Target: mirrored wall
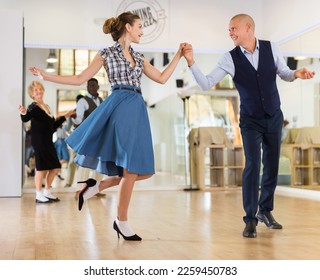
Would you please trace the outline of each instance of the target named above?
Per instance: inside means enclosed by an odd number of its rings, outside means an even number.
[[[190,160],[188,135],[193,128],[202,127],[222,127],[230,143],[242,145],[238,122],[239,114],[239,100],[237,92],[229,78],[224,80],[216,87],[204,93],[195,85],[192,77],[185,65],[182,62],[170,82],[175,85],[170,88],[170,94],[163,93],[167,88],[160,89],[157,93],[166,97],[151,105],[147,103],[153,137],[156,169],[158,174],[148,182],[142,183],[141,187],[153,186],[157,188],[176,188],[180,189],[191,187],[190,172]],[[311,81],[297,81],[290,83],[279,80],[278,85],[282,103],[282,110],[287,121],[286,134],[283,140],[280,162],[279,177],[279,185],[299,188],[320,189],[320,95],[319,78]],[[68,107],[75,106],[75,96],[79,94],[86,95],[86,84],[79,87],[73,87],[44,82],[46,91],[45,99],[57,116]],[[92,58],[95,52],[86,51],[86,54],[75,51],[70,51],[65,53],[55,50],[61,61],[56,63],[56,73],[66,71],[60,67],[67,62],[61,62],[63,56],[69,63],[67,69],[79,69]],[[47,66],[46,59],[51,51],[47,49],[31,49],[26,49],[26,66],[34,65],[43,68]],[[218,54],[196,54],[196,58],[203,71],[208,73],[222,55]],[[308,58],[304,60],[294,61],[295,65],[290,67],[307,67],[311,69],[319,69],[319,58]],[[106,99],[111,89],[107,82],[100,82],[100,96]],[[153,87],[153,82],[143,80],[143,87],[148,89]],[[34,77],[26,73],[26,88]],[[147,53],[146,57],[150,59],[164,55]],[[30,147],[29,135],[26,139],[26,157]],[[29,97],[25,95],[25,105],[31,102]],[[106,79],[105,74],[101,73],[98,80]],[[178,84],[175,80],[182,80],[184,85]],[[57,179],[56,183],[62,186],[62,182]],[[292,58],[287,58],[288,64],[292,62]],[[148,100],[148,90],[144,94]],[[78,64],[76,57],[80,59]],[[33,178],[29,178],[30,184]],[[69,59],[70,54],[73,58]]]

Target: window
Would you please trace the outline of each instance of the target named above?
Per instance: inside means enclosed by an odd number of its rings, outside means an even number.
[[[98,51],[94,50],[70,49],[59,49],[59,60],[58,73],[61,75],[76,75],[82,72],[91,62],[94,58]],[[106,73],[103,67],[99,71],[95,76],[95,77],[99,82],[100,85],[108,85],[109,83]]]

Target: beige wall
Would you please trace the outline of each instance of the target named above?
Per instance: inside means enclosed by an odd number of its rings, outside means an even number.
[[[8,197],[21,195],[22,179],[22,123],[19,116],[18,105],[22,103],[23,81],[23,41],[22,26],[23,20],[21,12],[13,11],[6,11],[0,10],[0,30],[1,44],[0,59],[1,63],[0,72],[0,85],[1,99],[0,122],[0,147],[1,161],[0,176],[1,180],[0,189],[0,196]]]
[[[286,43],[283,50],[290,52],[309,52],[309,47],[313,53],[315,44],[302,43],[308,47],[302,48],[300,43],[293,42],[296,37],[319,28],[320,21],[318,14],[320,4],[318,0],[301,1],[295,0],[270,0],[266,1],[260,0],[237,1],[231,0],[226,1],[216,0],[186,0],[182,1],[157,0],[152,2],[156,3],[157,8],[163,8],[165,16],[165,29],[160,37],[152,42],[138,47],[150,50],[175,49],[180,41],[191,41],[199,51],[221,52],[230,48],[233,44],[228,37],[228,24],[230,17],[238,13],[247,13],[252,15],[256,22],[257,35],[280,43]],[[115,15],[120,5],[129,1],[113,0],[97,0],[93,1],[79,0],[57,0],[53,1],[45,0],[1,0],[0,8],[19,10],[24,13],[25,35],[25,43],[30,46],[89,46],[98,48],[111,42],[110,38],[101,32],[101,20]],[[288,41],[293,41],[291,45]],[[99,22],[98,26],[95,21]]]
[[[111,42],[109,36],[105,36],[101,30],[101,20],[115,15],[118,9],[125,2],[135,2],[133,1],[109,0],[97,0],[93,1],[81,0],[68,0],[70,1],[58,0],[53,1],[45,0],[1,0],[0,8],[8,8],[22,11],[25,19],[25,43],[29,46],[55,46],[59,45],[85,47],[91,46],[99,48]],[[227,35],[227,27],[229,18],[236,13],[243,12],[243,1],[237,1],[200,0],[196,2],[192,0],[177,1],[163,0],[155,1],[143,1],[146,3],[157,3],[152,5],[158,10],[162,9],[165,16],[165,28],[160,37],[150,43],[143,45],[139,45],[140,48],[158,50],[176,48],[178,43],[182,41],[193,41],[197,47],[203,50],[214,49],[218,51],[230,47],[231,43]],[[246,12],[255,15],[258,26],[262,17],[262,0],[246,0]],[[96,21],[100,23],[97,26]]]

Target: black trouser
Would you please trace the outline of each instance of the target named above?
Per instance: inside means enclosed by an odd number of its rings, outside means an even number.
[[[243,206],[246,214],[243,218],[245,223],[253,219],[257,221],[256,214],[259,208],[262,213],[272,211],[274,203],[274,194],[277,183],[281,140],[281,131],[283,123],[283,115],[280,109],[273,114],[273,116],[266,115],[259,119],[247,116],[240,116],[240,125],[245,157],[245,167],[243,173],[243,182],[242,186],[243,198]],[[261,147],[262,149],[262,156],[263,172],[261,184],[261,193],[259,198],[259,183],[261,160]]]

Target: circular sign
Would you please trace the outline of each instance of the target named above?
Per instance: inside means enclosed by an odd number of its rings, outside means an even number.
[[[129,0],[123,0],[120,4],[117,10],[117,15],[118,15],[124,12],[130,12],[139,16],[142,22],[143,30],[144,35],[141,38],[141,44],[145,44],[153,41],[159,37],[163,31],[165,26],[165,18],[166,18],[164,9],[162,9],[158,2],[154,0],[139,1]]]

